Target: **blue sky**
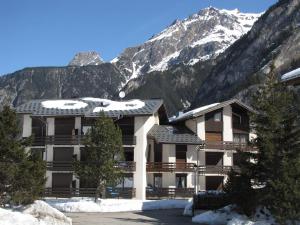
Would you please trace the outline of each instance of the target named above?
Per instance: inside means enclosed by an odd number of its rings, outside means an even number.
[[[233,9],[237,8],[244,12],[263,12],[277,0],[0,0],[0,74],[6,74],[25,67],[36,66],[62,66],[67,64],[76,52],[92,50],[98,51],[104,60],[110,60],[117,56],[124,48],[142,43],[177,19],[182,19],[208,6],[213,6],[218,8]]]

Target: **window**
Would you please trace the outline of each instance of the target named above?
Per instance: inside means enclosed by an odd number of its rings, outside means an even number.
[[[240,143],[245,144],[247,143],[249,138],[248,135],[249,134],[233,134],[233,142],[236,143]]]
[[[157,188],[161,188],[162,186],[162,174],[154,174],[154,187]]]
[[[218,112],[214,114],[214,121],[217,122],[221,122],[222,120],[222,116],[221,112]]]
[[[176,174],[176,188],[186,188],[187,186],[187,175],[185,174]]]

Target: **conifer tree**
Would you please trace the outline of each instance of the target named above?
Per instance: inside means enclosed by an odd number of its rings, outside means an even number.
[[[105,189],[107,185],[116,185],[119,181],[122,175],[122,171],[116,167],[117,160],[123,159],[122,135],[121,131],[118,126],[115,125],[112,119],[106,116],[101,112],[94,125],[90,129],[87,134],[85,138],[85,146],[84,150],[85,160],[84,162],[75,161],[74,166],[75,172],[80,179],[86,181],[96,187],[95,198],[96,202],[101,193],[101,197],[105,197]]]
[[[34,157],[26,147],[30,146],[30,139],[23,140],[20,136],[20,132],[19,125],[16,113],[8,106],[4,106],[2,111],[0,113],[0,183],[0,206],[9,203],[27,204],[32,202],[36,199],[40,197],[44,188],[46,167],[42,159]]]
[[[273,214],[279,223],[285,224],[287,220],[295,221],[300,218],[300,184],[299,180],[300,174],[300,144],[299,101],[295,91],[278,80],[272,70],[268,76],[265,83],[261,86],[253,97],[253,109],[257,112],[252,115],[251,120],[252,127],[257,136],[252,143],[258,148],[258,153],[240,153],[243,157],[239,164],[241,171],[230,176],[230,181],[227,186],[228,193],[233,195],[236,193],[242,194],[240,187],[246,187],[246,190],[256,194],[249,195],[249,192],[245,191],[245,201],[252,201],[253,203],[247,210],[253,211],[257,206],[262,205],[267,207]],[[242,209],[245,204],[235,201]]]

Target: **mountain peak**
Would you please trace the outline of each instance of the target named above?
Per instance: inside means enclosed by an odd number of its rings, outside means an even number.
[[[72,59],[68,65],[71,66],[81,66],[94,65],[98,65],[103,63],[103,61],[99,54],[95,51],[88,51],[86,52],[82,52],[76,53],[76,54],[73,59]]]

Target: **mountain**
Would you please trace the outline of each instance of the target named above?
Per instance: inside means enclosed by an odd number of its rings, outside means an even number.
[[[206,104],[217,101],[221,101],[235,96],[247,102],[252,91],[255,90],[255,86],[262,81],[269,72],[272,65],[274,66],[274,71],[279,76],[290,70],[300,67],[300,0],[281,0],[267,11],[254,25],[250,32],[235,43],[216,59],[215,63],[216,65],[208,75],[204,82],[199,85],[197,95],[192,103],[192,107],[200,106]]]
[[[258,19],[261,14],[242,13],[237,10],[221,10],[211,7],[200,11],[186,19],[174,21],[170,26],[141,45],[125,49],[123,53],[112,61],[116,66],[125,73],[129,80],[153,71],[166,71],[170,66],[182,63],[189,65],[193,65],[199,61],[204,61],[216,57],[233,43],[250,30],[254,22]]]
[[[8,104],[19,105],[31,99],[43,99],[66,98],[70,98],[87,96],[107,98],[113,98],[119,91],[126,79],[115,66],[109,63],[102,63],[104,64],[76,67],[72,66],[64,67],[42,67],[28,68],[0,77],[0,104]]]
[[[91,52],[81,52],[77,53],[71,61],[70,60],[69,66],[80,66],[95,65],[99,65],[103,63],[103,61],[98,53],[94,51],[89,51]]]

